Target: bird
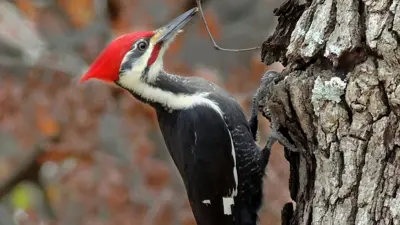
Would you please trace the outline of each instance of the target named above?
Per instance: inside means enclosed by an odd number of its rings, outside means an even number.
[[[126,90],[135,98],[151,106],[155,109],[158,124],[166,146],[182,179],[195,220],[198,225],[255,225],[259,221],[258,212],[262,205],[263,193],[263,180],[271,149],[262,149],[257,145],[256,134],[258,129],[257,110],[253,110],[251,119],[247,120],[246,116],[237,100],[230,94],[222,88],[208,80],[194,76],[185,76],[170,74],[163,69],[163,57],[169,46],[180,32],[185,25],[189,23],[199,9],[195,7],[183,13],[161,28],[150,31],[138,31],[122,35],[111,41],[102,51],[92,63],[80,79],[80,84],[90,79],[96,79],[119,87]]]

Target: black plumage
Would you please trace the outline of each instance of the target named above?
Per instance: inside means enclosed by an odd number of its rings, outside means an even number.
[[[148,85],[166,92],[171,92],[177,95],[191,95],[203,93],[210,93],[206,98],[216,103],[223,113],[223,117],[214,109],[206,105],[197,105],[187,109],[173,110],[159,102],[153,102],[132,92],[134,96],[151,105],[156,109],[159,126],[168,149],[183,179],[194,215],[199,225],[252,225],[256,224],[258,211],[261,205],[263,195],[262,191],[263,177],[269,154],[269,149],[263,151],[257,146],[253,132],[257,131],[257,124],[252,124],[253,131],[250,127],[245,115],[237,101],[228,93],[214,84],[201,78],[195,77],[184,77],[172,75],[161,71],[156,80]],[[234,146],[238,179],[238,192],[234,200],[231,216],[224,214],[223,197],[231,196],[235,183],[233,173],[234,159],[232,155],[232,141]],[[203,203],[207,199],[211,203]]]

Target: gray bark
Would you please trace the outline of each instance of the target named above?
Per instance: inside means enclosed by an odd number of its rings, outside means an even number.
[[[282,224],[347,224],[368,225],[375,224],[400,225],[400,50],[400,0],[310,0],[304,3],[294,0],[289,0],[274,12],[279,18],[279,23],[274,34],[263,43],[262,60],[267,64],[277,61],[283,62],[286,67],[282,74],[282,79],[268,86],[268,95],[261,98],[260,102],[263,113],[275,118],[281,132],[300,149],[300,153],[286,151],[286,157],[290,163],[291,175],[289,186],[292,198],[296,203],[295,207],[288,203],[282,211]]]

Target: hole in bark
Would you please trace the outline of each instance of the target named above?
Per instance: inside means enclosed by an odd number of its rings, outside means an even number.
[[[346,73],[354,69],[355,66],[363,62],[367,59],[367,50],[363,47],[358,47],[352,51],[346,52],[343,53],[338,59],[338,63],[337,70],[342,71]]]
[[[287,158],[290,164],[290,169],[289,186],[290,196],[295,202],[297,199],[298,192],[299,186],[299,165],[300,157],[299,153],[291,152],[285,148],[285,152],[287,153]]]
[[[397,196],[398,188],[399,190],[400,186],[398,183],[397,185],[395,185],[393,193],[392,198],[396,198]]]
[[[289,202],[285,204],[281,212],[281,224],[284,225],[288,225],[292,224],[290,222],[292,218],[294,213],[294,209],[293,204],[292,202]]]
[[[343,107],[346,111],[348,115],[348,118],[350,125],[352,122],[353,117],[352,119],[353,114],[352,111],[350,107],[347,103],[345,97],[345,95],[342,95],[341,98],[341,103],[343,106]]]
[[[384,116],[388,116],[389,115],[391,111],[391,107],[388,95],[386,91],[384,82],[383,81],[379,81],[378,86],[378,87],[382,94],[382,98],[383,104],[387,106],[388,107],[388,111],[386,112]]]
[[[359,20],[359,25],[361,33],[361,42],[365,44],[363,45],[367,45],[366,42],[366,35],[365,31],[366,31],[365,12],[365,5],[363,0],[359,0],[358,3],[358,10],[360,19]]]
[[[341,151],[339,151],[338,163],[338,167],[340,168],[337,168],[339,175],[338,173],[338,177],[339,185],[338,183],[339,188],[342,187],[343,184],[342,175],[344,171],[344,153]]]
[[[384,161],[387,161],[389,163],[393,164],[395,163],[396,155],[396,151],[399,151],[400,149],[400,147],[396,145],[396,147],[395,145],[391,151],[390,149],[388,153],[387,154],[387,160]]]

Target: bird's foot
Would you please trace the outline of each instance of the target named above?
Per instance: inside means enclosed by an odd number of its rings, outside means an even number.
[[[272,145],[275,141],[279,141],[278,142],[289,150],[293,152],[300,152],[300,149],[298,148],[293,144],[280,132],[276,129],[272,129],[268,138],[271,141],[267,141],[267,143],[271,143],[271,148],[272,146]]]
[[[253,97],[252,102],[252,113],[250,118],[248,122],[254,140],[257,141],[258,125],[258,115],[259,107],[258,94],[258,90],[257,90]]]

